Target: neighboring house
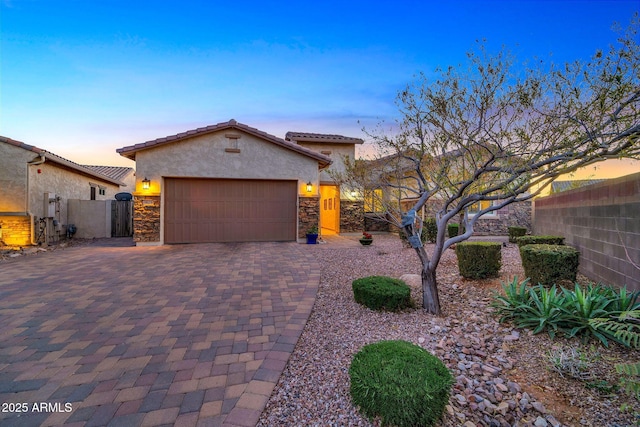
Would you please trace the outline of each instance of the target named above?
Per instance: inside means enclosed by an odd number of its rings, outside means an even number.
[[[344,137],[335,137],[316,143],[322,136],[315,137],[310,134],[290,133],[290,140],[279,138],[231,119],[225,122],[115,150],[120,154],[136,162],[136,182],[134,194],[134,239],[137,244],[161,244],[211,242],[276,241],[295,241],[304,237],[308,229],[319,224],[321,205],[334,208],[340,202],[322,195],[322,188],[326,183],[320,173],[332,164],[331,156],[344,152],[350,155],[357,140]],[[363,229],[361,221],[357,229]],[[305,147],[308,142],[313,148]]]
[[[70,219],[68,202],[72,200],[110,200],[120,189],[122,182],[44,150],[0,135],[0,240],[8,245],[26,245],[54,241],[66,232]]]
[[[84,167],[88,168],[102,175],[106,176],[122,183],[120,187],[120,192],[132,193],[134,191],[136,178],[134,169],[130,167],[110,166],[84,165]]]
[[[552,182],[551,187],[550,194],[554,194],[579,188],[599,183],[606,181],[606,179],[587,179],[583,180],[556,181]]]
[[[368,169],[374,172],[370,190],[365,195],[365,222],[367,230],[378,231],[389,231],[392,227],[385,221],[380,221],[386,217],[386,209],[391,208],[397,204],[399,209],[394,215],[399,216],[413,207],[418,198],[415,192],[407,189],[414,188],[416,184],[414,165],[407,157],[395,154],[368,162]],[[474,226],[474,232],[479,235],[507,235],[509,226],[520,226],[531,230],[531,213],[532,201],[510,204],[500,209],[482,215],[476,222]],[[422,218],[433,217],[442,207],[444,202],[437,193],[429,199],[419,214]],[[494,201],[480,201],[467,209],[467,214],[471,216],[476,214],[481,210],[489,207]],[[438,161],[449,157],[454,158],[460,155],[458,151],[451,151],[437,157]],[[423,167],[423,174],[428,179],[430,171],[428,167]],[[405,189],[396,191],[397,186]],[[458,222],[457,217],[450,222]]]

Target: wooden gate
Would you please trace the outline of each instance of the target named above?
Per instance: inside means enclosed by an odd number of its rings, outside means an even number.
[[[111,237],[129,237],[133,235],[133,201],[127,201],[111,200],[112,212],[111,219],[112,217]]]

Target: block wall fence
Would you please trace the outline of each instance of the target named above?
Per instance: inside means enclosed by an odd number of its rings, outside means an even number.
[[[536,235],[547,234],[564,236],[566,244],[576,247],[580,252],[580,272],[593,281],[620,286],[626,285],[628,289],[640,290],[640,172],[619,178],[538,199],[534,202],[533,219],[533,230]]]

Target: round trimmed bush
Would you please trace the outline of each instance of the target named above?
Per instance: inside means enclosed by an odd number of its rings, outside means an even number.
[[[465,278],[478,279],[483,279],[489,277],[498,277],[501,266],[501,244],[498,242],[492,242],[469,241],[456,244],[456,252],[460,274]]]
[[[403,309],[411,306],[410,288],[404,281],[385,276],[370,276],[354,280],[352,285],[355,301],[374,310],[385,310],[394,311]]]
[[[558,284],[562,281],[567,281],[574,283],[576,280],[579,263],[579,251],[573,247],[562,245],[538,244],[532,244],[519,247],[525,276],[529,277],[532,284],[541,284],[545,286],[550,286]]]
[[[409,426],[433,426],[441,417],[448,401],[451,387],[453,383],[453,377],[442,361],[422,348],[406,341],[384,341],[364,346],[354,357],[349,370],[351,382],[350,391],[353,402],[363,414],[371,419],[381,417],[382,425]]]

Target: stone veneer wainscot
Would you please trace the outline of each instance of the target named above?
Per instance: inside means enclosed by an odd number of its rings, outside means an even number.
[[[299,197],[298,218],[298,238],[305,238],[308,229],[314,226],[319,227],[320,203],[320,198],[316,196],[312,197],[303,197]]]
[[[134,201],[134,242],[160,242],[160,196],[135,196]]]

